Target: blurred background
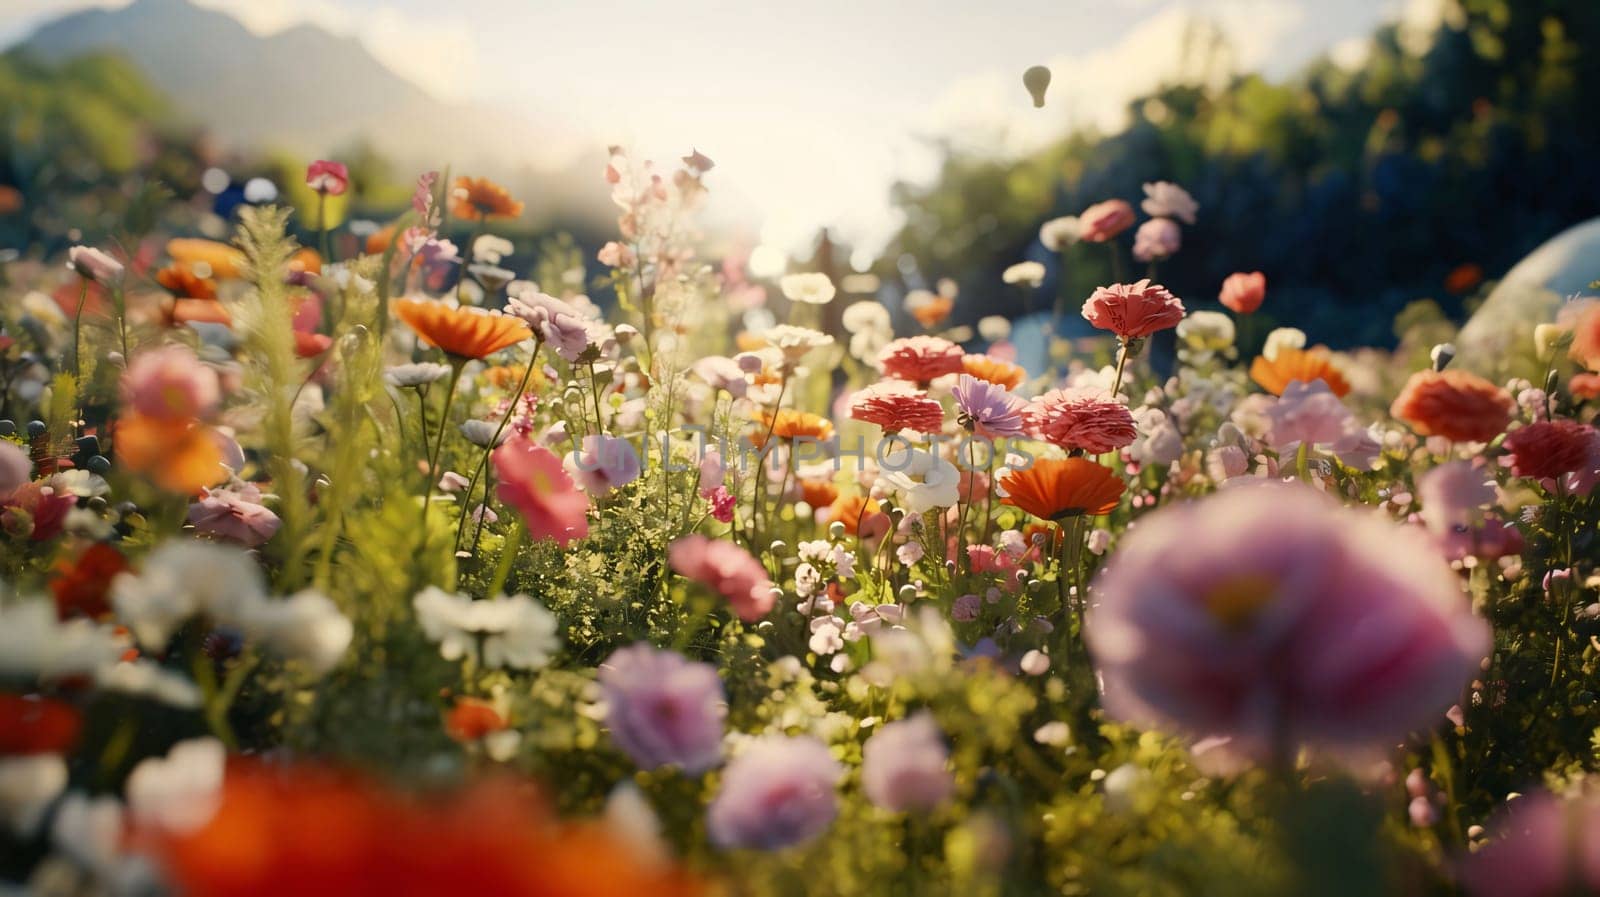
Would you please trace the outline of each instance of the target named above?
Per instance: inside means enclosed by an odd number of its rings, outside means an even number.
[[[850,293],[878,297],[902,317],[901,297],[949,278],[961,287],[953,323],[1080,300],[1112,275],[1103,252],[1052,253],[1039,242],[1040,224],[1114,196],[1138,203],[1144,181],[1175,180],[1200,202],[1199,218],[1160,278],[1192,307],[1215,307],[1219,283],[1234,270],[1263,270],[1271,286],[1270,315],[1336,347],[1393,344],[1396,330],[1427,316],[1463,319],[1513,265],[1552,236],[1599,215],[1600,2],[1584,0],[1014,0],[999,11],[972,3],[827,0],[778,6],[708,0],[567,2],[374,0],[6,0],[0,12],[0,246],[11,258],[52,258],[70,245],[153,228],[224,238],[241,203],[312,202],[302,183],[305,163],[321,157],[350,164],[355,194],[338,213],[353,234],[404,209],[419,171],[492,176],[528,206],[509,231],[525,271],[559,239],[596,274],[594,251],[614,232],[614,211],[601,176],[609,143],[668,163],[696,148],[716,161],[704,224],[711,255],[759,262],[751,267],[825,270]],[[1001,271],[1024,259],[1046,264],[1042,298],[1001,282]],[[1037,63],[1054,75],[1042,109],[1033,107],[1021,72]]]

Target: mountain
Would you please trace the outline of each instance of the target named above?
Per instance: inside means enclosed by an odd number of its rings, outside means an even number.
[[[231,16],[184,0],[140,0],[119,9],[89,9],[47,22],[13,48],[45,62],[58,62],[89,53],[108,52],[124,56],[167,96],[181,120],[201,128],[226,145],[247,152],[282,150],[306,157],[328,157],[364,139],[403,168],[451,168],[494,176],[526,195],[543,197],[536,205],[543,211],[599,213],[605,196],[598,177],[605,156],[600,146],[562,171],[541,170],[515,155],[517,147],[544,146],[552,137],[517,114],[485,105],[442,101],[384,66],[356,38],[339,36],[312,25],[298,25],[270,35],[256,35]]]

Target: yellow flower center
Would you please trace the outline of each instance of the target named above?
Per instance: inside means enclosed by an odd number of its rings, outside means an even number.
[[[1205,609],[1226,628],[1235,631],[1245,628],[1259,611],[1275,598],[1279,584],[1276,579],[1268,575],[1256,573],[1236,575],[1223,580],[1205,592],[1202,599]]]

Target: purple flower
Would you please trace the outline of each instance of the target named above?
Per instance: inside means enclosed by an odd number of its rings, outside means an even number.
[[[942,734],[930,713],[924,711],[906,719],[887,724],[864,744],[861,779],[864,792],[875,805],[895,812],[930,811],[949,798],[956,784],[948,767],[949,756]]]
[[[1023,431],[1022,411],[1027,404],[1000,385],[981,380],[968,374],[963,374],[958,377],[953,393],[958,411],[958,420],[978,435],[988,439],[1019,436]]]
[[[718,794],[708,807],[708,831],[713,842],[723,848],[777,849],[810,840],[826,829],[837,815],[838,805],[835,787],[845,771],[823,742],[813,737],[770,735],[758,739],[727,765]]]
[[[583,314],[574,306],[553,296],[543,293],[527,282],[513,282],[508,288],[507,312],[527,322],[540,338],[568,362],[576,362],[589,346],[589,329]]]
[[[582,440],[581,449],[568,453],[565,465],[573,477],[591,496],[600,497],[639,478],[641,471],[641,459],[632,444],[626,439],[591,433]]]
[[[726,700],[715,666],[689,661],[677,653],[640,643],[616,650],[599,668],[598,679],[606,695],[607,709],[606,722],[614,742],[640,767],[648,770],[673,763],[692,775],[706,771],[720,763]]]

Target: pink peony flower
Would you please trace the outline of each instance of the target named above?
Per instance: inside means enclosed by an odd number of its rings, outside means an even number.
[[[1092,205],[1078,216],[1079,232],[1079,240],[1084,242],[1101,243],[1111,240],[1132,226],[1135,220],[1135,212],[1129,203],[1120,199],[1112,199]]]
[[[261,503],[262,495],[258,487],[250,483],[241,483],[236,486],[204,490],[203,496],[189,506],[188,522],[200,532],[228,539],[250,547],[256,547],[270,540],[282,524],[279,517]]]
[[[886,377],[915,382],[924,387],[937,377],[962,372],[964,354],[959,345],[943,338],[920,335],[891,341],[879,354],[878,360]]]
[[[125,406],[145,417],[166,421],[192,420],[209,416],[220,401],[221,390],[216,371],[202,363],[189,347],[170,345],[144,352],[136,356],[122,378],[121,387]]]
[[[1098,600],[1089,613],[1085,636],[1103,679],[1106,712],[1120,720],[1179,731],[1195,739],[1227,738],[1227,754],[1264,760],[1305,746],[1353,761],[1389,748],[1411,732],[1432,725],[1458,699],[1491,645],[1488,625],[1473,615],[1456,576],[1420,533],[1372,513],[1341,507],[1305,486],[1265,484],[1230,489],[1193,503],[1172,506],[1147,516],[1126,534],[1096,581]]]
[[[940,432],[943,425],[943,409],[940,403],[906,381],[890,379],[876,382],[857,392],[850,399],[849,414],[851,418],[877,424],[888,434],[908,430],[928,434]]]
[[[568,362],[576,362],[589,346],[589,325],[584,315],[574,306],[562,300],[539,291],[528,282],[516,281],[507,287],[507,312],[525,321],[538,337]]]
[[[1127,406],[1091,386],[1052,390],[1038,397],[1023,410],[1024,424],[1030,434],[1065,449],[1095,454],[1117,450],[1132,443],[1138,435],[1132,415]]]
[[[835,788],[845,771],[821,740],[808,736],[793,737],[770,735],[757,739],[726,766],[719,791],[707,809],[707,829],[713,842],[723,848],[777,849],[805,842],[822,833],[837,815],[838,803]]]
[[[682,655],[643,642],[616,650],[598,668],[597,678],[606,698],[606,724],[613,740],[642,770],[673,764],[690,774],[702,773],[720,763],[726,704],[724,690],[714,665],[687,661]]]
[[[1237,314],[1249,314],[1258,310],[1264,300],[1266,288],[1266,280],[1263,274],[1259,271],[1247,273],[1234,273],[1224,280],[1219,297],[1220,303]]]
[[[861,771],[862,788],[870,801],[880,807],[896,812],[930,811],[948,799],[954,791],[955,781],[948,767],[949,755],[943,736],[929,711],[921,711],[911,717],[884,725],[864,744]]]
[[[1028,403],[1000,385],[979,379],[969,374],[961,374],[952,390],[958,412],[958,421],[977,435],[987,439],[1020,436],[1023,432],[1023,415]]]
[[[1472,897],[1552,897],[1600,892],[1600,799],[1588,794],[1562,800],[1542,791],[1513,800],[1491,825],[1492,835],[1490,842],[1462,861],[1460,879]]]
[[[499,483],[496,494],[501,501],[515,509],[523,518],[529,537],[535,540],[552,539],[564,546],[587,536],[589,501],[575,486],[556,455],[521,433],[515,433],[493,451],[491,456]]]
[[[1082,314],[1094,327],[1112,332],[1125,342],[1145,338],[1158,331],[1175,327],[1185,316],[1185,307],[1181,301],[1160,285],[1152,285],[1147,278],[1132,284],[1120,284],[1098,288],[1083,305]]]
[[[1140,206],[1146,214],[1158,217],[1175,218],[1189,225],[1194,225],[1199,205],[1185,188],[1166,180],[1143,184],[1143,190],[1146,195]]]
[[[601,497],[637,479],[641,473],[641,460],[632,443],[625,439],[601,434],[591,434],[584,437],[580,449],[569,453],[565,462],[566,468],[591,497]]]
[[[337,196],[345,193],[349,185],[349,173],[346,165],[338,162],[319,160],[311,163],[308,167],[306,177],[306,185],[320,194]]]
[[[1179,226],[1169,218],[1153,218],[1143,223],[1136,232],[1132,254],[1137,261],[1144,262],[1161,261],[1175,254],[1181,247],[1181,232]]]
[[[733,542],[714,539],[698,534],[690,534],[675,541],[669,546],[668,559],[673,570],[710,588],[729,601],[736,615],[746,622],[757,621],[769,613],[775,603],[774,586],[761,562],[744,549]]]

